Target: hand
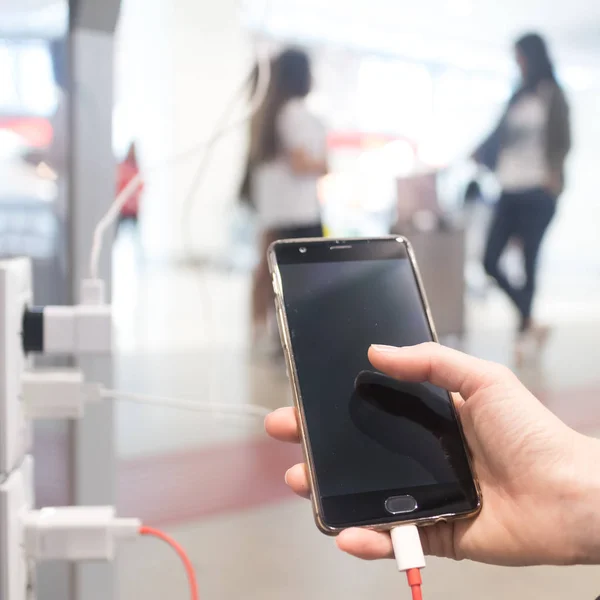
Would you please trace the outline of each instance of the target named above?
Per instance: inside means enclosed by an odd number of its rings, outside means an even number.
[[[429,382],[459,394],[455,399],[482,490],[483,506],[476,518],[421,528],[421,536],[426,554],[457,559],[467,559],[501,565],[600,563],[600,516],[600,477],[596,472],[600,455],[599,442],[583,436],[570,429],[541,404],[508,369],[429,342],[412,348],[371,347],[368,355],[374,367],[386,374],[406,381]],[[393,551],[389,535],[365,529],[348,529],[336,538],[339,548],[359,558],[372,559],[391,557]],[[271,436],[281,441],[300,442],[295,409],[282,408],[267,417],[266,429]],[[295,465],[286,474],[286,482],[299,496],[310,497],[310,492],[305,465]]]
[[[559,197],[563,190],[564,185],[562,176],[560,172],[552,171],[549,175],[545,188],[552,196]]]
[[[37,167],[40,163],[47,159],[47,153],[37,150],[33,150],[25,153],[22,158],[25,162],[31,166]]]
[[[509,247],[514,248],[518,250],[523,250],[523,242],[522,238],[514,236],[514,237],[510,238],[508,244]]]

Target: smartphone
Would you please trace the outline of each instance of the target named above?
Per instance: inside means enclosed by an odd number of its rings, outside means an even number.
[[[323,239],[274,242],[268,252],[275,293],[278,323],[300,423],[302,441],[312,489],[312,500],[316,523],[328,535],[355,526],[385,530],[402,523],[429,524],[473,515],[479,510],[481,500],[461,426],[450,393],[431,384],[400,382],[374,370],[366,355],[371,344],[406,346],[437,340],[420,276],[410,244],[402,237],[369,239],[335,240]]]

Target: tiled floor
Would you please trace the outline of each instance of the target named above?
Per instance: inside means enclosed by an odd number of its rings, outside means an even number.
[[[288,501],[236,514],[227,514],[207,520],[168,529],[189,550],[197,568],[203,599],[294,600],[318,599],[345,600],[400,600],[409,598],[404,577],[399,575],[392,561],[377,563],[362,563],[337,551],[332,540],[318,533],[313,525],[308,507],[300,499]],[[594,600],[600,593],[600,572],[598,568],[555,568],[509,569],[431,559],[425,572],[424,597],[428,600],[526,600],[533,599],[556,600]],[[126,546],[121,556],[120,579],[123,598],[174,599],[186,598],[186,581],[176,559],[161,545],[146,541],[134,546]]]
[[[119,508],[122,514],[142,516],[149,524],[166,527],[187,548],[198,571],[202,600],[244,598],[258,600],[408,598],[404,580],[395,571],[392,563],[364,564],[337,553],[333,541],[316,532],[308,504],[293,497],[282,482],[284,470],[299,457],[298,449],[280,446],[266,439],[258,420],[215,420],[205,415],[121,403],[118,408]],[[120,343],[116,386],[122,390],[238,404],[250,402],[273,408],[291,401],[287,381],[281,368],[252,357],[247,347],[247,278],[240,274],[148,267],[137,280],[122,263],[116,279],[116,301]],[[591,435],[600,431],[600,374],[597,369],[597,335],[600,331],[599,284],[588,284],[584,294],[572,286],[547,284],[541,304],[544,315],[557,326],[545,356],[521,375],[547,405],[571,425]],[[457,598],[466,599],[543,598],[547,600],[595,599],[600,593],[600,568],[558,569],[554,568],[510,570],[472,564],[432,560],[426,572],[426,600]],[[149,600],[186,598],[185,576],[169,550],[149,539],[123,549],[120,558],[120,586],[123,599],[143,598]],[[469,331],[464,344],[473,353],[511,364],[511,337],[506,328],[511,315],[502,298],[492,293],[488,299],[469,306]]]

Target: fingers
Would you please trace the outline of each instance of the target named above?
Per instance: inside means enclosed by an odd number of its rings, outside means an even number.
[[[372,531],[373,530],[353,528],[342,531],[337,538],[336,542],[339,549],[358,558],[366,560],[374,560],[393,557],[393,552],[392,543],[389,534]]]
[[[277,410],[267,416],[265,420],[265,429],[270,436],[280,441],[295,443],[299,443],[300,437],[296,410],[291,407],[285,407]],[[289,469],[285,475],[285,483],[298,495],[305,498],[310,498],[311,493],[308,475],[305,464],[297,464]]]
[[[401,380],[417,382],[429,382],[452,392],[459,392],[464,399],[470,398],[478,391],[493,384],[502,382],[512,375],[510,371],[504,367],[462,353],[435,343],[428,343],[420,345],[403,347],[372,346],[369,351],[369,357],[373,366],[386,374]]]
[[[364,560],[373,560],[393,558],[394,554],[393,546],[389,533],[377,532],[371,530],[359,528],[353,528],[342,531],[337,538],[336,542],[339,549],[351,555]],[[424,554],[428,556],[435,556],[458,559],[453,543],[454,535],[454,529],[452,523],[420,528],[419,532]]]
[[[291,407],[285,407],[277,410],[267,416],[265,420],[265,429],[270,436],[280,441],[295,443],[299,443],[300,437],[296,410]],[[298,495],[305,498],[310,498],[311,493],[308,475],[305,464],[297,464],[289,469],[285,475],[285,483]]]
[[[311,492],[308,476],[305,464],[297,464],[288,470],[285,475],[285,482],[296,494],[306,499],[310,498]]]
[[[265,420],[265,428],[268,435],[280,441],[295,443],[300,443],[300,436],[297,418],[297,414],[295,409],[291,407],[285,407],[277,410],[267,416]]]
[[[465,401],[458,393],[452,392],[451,394],[452,400],[457,411],[460,411],[461,407],[464,405]]]

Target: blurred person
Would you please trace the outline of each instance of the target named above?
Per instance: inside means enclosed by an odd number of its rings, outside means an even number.
[[[535,296],[538,254],[545,234],[554,216],[558,199],[564,188],[564,164],[571,145],[569,108],[564,94],[556,79],[555,72],[544,39],[534,32],[521,37],[515,44],[516,59],[521,75],[521,81],[496,129],[474,154],[475,160],[494,171],[502,188],[502,194],[497,204],[488,236],[484,259],[485,270],[508,296],[519,312],[519,323],[516,349],[518,361],[522,358],[526,343],[533,340],[541,347],[548,336],[548,328],[535,323],[532,317],[532,308]],[[524,258],[525,284],[515,288],[498,264],[508,242],[516,242],[522,249]]]
[[[368,356],[375,369],[401,381],[427,382],[458,394],[455,400],[482,493],[482,510],[473,518],[424,527],[419,531],[425,554],[459,560],[467,559],[484,563],[507,566],[600,564],[600,476],[597,466],[600,456],[600,441],[583,435],[571,429],[534,397],[508,368],[432,343],[400,348],[372,346]],[[338,548],[357,557],[369,560],[390,558],[394,555],[389,533],[354,528],[343,531],[337,538]],[[265,421],[267,432],[275,439],[299,444],[300,434],[295,408],[287,407],[273,412]],[[285,482],[299,496],[309,499],[311,492],[305,464],[296,464],[285,473]]]
[[[125,157],[119,164],[117,170],[117,195],[121,193],[133,179],[140,175],[140,171],[137,159],[137,153],[135,143],[131,143]],[[130,196],[121,209],[119,217],[119,228],[124,224],[128,223],[137,228],[139,216],[140,201],[144,186],[143,181],[140,181],[134,192]]]
[[[267,325],[268,317],[273,305],[273,295],[266,254],[269,245],[276,240],[309,237],[321,237],[323,233],[317,189],[318,179],[327,173],[326,148],[326,129],[317,117],[311,113],[306,104],[306,98],[311,90],[312,80],[310,61],[306,53],[297,49],[286,49],[273,61],[272,82],[263,106],[252,122],[250,146],[247,188],[251,205],[256,209],[260,230],[260,261],[253,276],[252,307],[253,341],[257,349],[270,350],[274,345]]]
[[[135,255],[138,265],[142,265],[143,253],[141,234],[139,228],[139,220],[140,208],[144,186],[144,182],[140,179],[133,191],[120,210],[117,227],[117,235],[122,236],[121,239],[129,240],[133,243]],[[136,145],[132,141],[124,158],[117,166],[117,187],[116,191],[118,195],[129,185],[131,181],[140,176],[140,171],[138,163]]]

